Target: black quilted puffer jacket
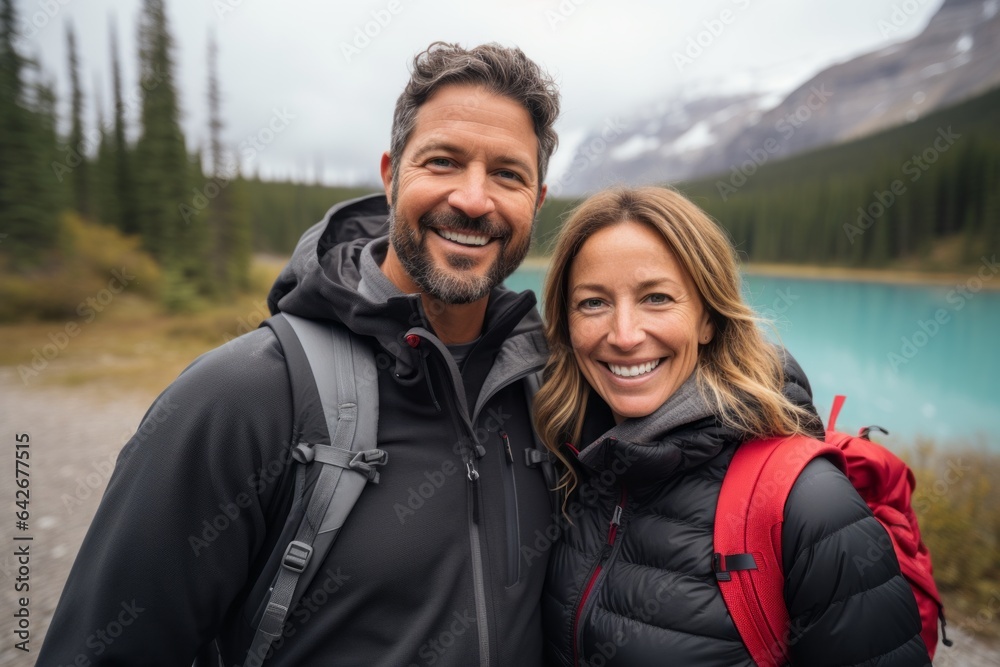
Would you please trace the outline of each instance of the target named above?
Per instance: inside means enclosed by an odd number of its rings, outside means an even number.
[[[581,484],[568,506],[573,525],[565,525],[562,537],[553,548],[543,600],[547,661],[557,666],[754,665],[727,611],[712,569],[713,531],[717,501],[724,475],[741,438],[714,418],[691,378],[654,415],[610,425],[599,415],[607,406],[592,397],[584,442],[593,442],[579,453]],[[784,596],[790,614],[790,649],[792,664],[813,667],[836,665],[922,666],[931,664],[920,634],[920,621],[913,595],[899,568],[894,552],[883,548],[885,532],[843,473],[826,459],[811,461],[795,484],[786,504],[782,543],[785,578]],[[812,405],[804,375],[793,360],[787,393],[801,404]]]

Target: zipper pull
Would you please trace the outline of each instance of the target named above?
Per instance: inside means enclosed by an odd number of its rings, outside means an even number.
[[[610,545],[614,543],[621,520],[623,508],[619,505],[615,507],[609,528],[607,543]]]
[[[625,488],[623,486],[620,503],[615,506],[609,527],[607,542],[608,546],[614,544],[621,521],[624,507],[627,497]]]
[[[476,460],[483,458],[486,454],[486,450],[484,446],[480,444],[476,444],[471,449],[470,455],[466,461],[467,472],[467,476],[470,482],[476,482],[479,478],[479,473],[476,467]]]
[[[475,466],[475,462],[471,459],[466,463],[467,469],[467,474],[470,484],[469,491],[471,495],[471,501],[473,506],[472,519],[475,524],[480,524],[479,511],[478,488],[479,473]]]
[[[472,454],[466,463],[467,471],[467,477],[470,483],[470,490],[473,506],[473,522],[479,524],[479,515],[478,482],[480,475],[474,462],[485,455],[486,451],[483,446],[477,444],[473,449]]]
[[[507,433],[504,431],[499,431],[499,435],[501,439],[504,446],[504,450],[506,454],[508,465],[513,465],[514,460],[513,457],[509,439]]]

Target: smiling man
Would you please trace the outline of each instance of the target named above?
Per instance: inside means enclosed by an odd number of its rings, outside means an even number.
[[[540,605],[547,555],[532,549],[530,560],[521,555],[549,525],[552,510],[545,477],[523,452],[534,448],[525,378],[542,369],[547,355],[533,293],[514,294],[501,284],[528,252],[534,218],[545,197],[544,175],[557,140],[552,128],[560,106],[552,79],[519,50],[486,44],[469,50],[438,42],[415,58],[411,77],[395,108],[390,149],[380,160],[385,193],[340,204],[306,234],[269,295],[270,310],[340,324],[376,359],[379,404],[377,447],[389,454],[378,485],[369,484],[264,659],[248,654],[282,538],[295,494],[290,450],[296,445],[288,371],[281,347],[269,328],[261,328],[199,358],[156,401],[175,406],[168,417],[127,444],[69,578],[38,661],[42,664],[189,666],[199,650],[211,644],[226,665],[309,666],[365,665],[530,666],[542,664]],[[94,646],[87,638],[117,615],[123,599],[144,610],[112,641]]]

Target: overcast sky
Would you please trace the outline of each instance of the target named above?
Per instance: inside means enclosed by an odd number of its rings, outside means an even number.
[[[379,156],[388,146],[393,104],[407,78],[411,57],[434,40],[457,41],[467,46],[489,41],[518,46],[555,76],[563,96],[563,113],[557,126],[562,140],[549,176],[556,177],[586,130],[670,96],[701,92],[788,91],[822,68],[892,42],[908,39],[921,31],[943,0],[708,0],[698,3],[676,0],[509,0],[504,3],[477,3],[454,0],[355,0],[351,2],[284,0],[166,0],[185,130],[190,149],[207,142],[206,55],[209,30],[217,33],[226,143],[235,148],[250,136],[260,136],[277,112],[289,119],[286,127],[244,167],[268,177],[312,178],[321,163],[324,182],[378,183]],[[88,117],[96,124],[95,89],[99,91],[106,117],[110,111],[109,21],[117,24],[128,98],[136,88],[136,37],[140,0],[17,0],[24,51],[42,62],[56,82],[64,123],[69,109],[65,26],[71,21],[77,32]]]

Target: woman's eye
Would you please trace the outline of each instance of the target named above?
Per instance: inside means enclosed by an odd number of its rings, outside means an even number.
[[[670,297],[665,294],[658,294],[652,294],[647,297],[648,301],[653,304],[662,304],[670,302]]]
[[[600,307],[603,303],[601,299],[595,298],[590,298],[582,301],[579,307],[586,309],[595,309]]]

